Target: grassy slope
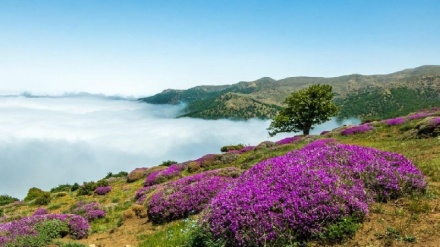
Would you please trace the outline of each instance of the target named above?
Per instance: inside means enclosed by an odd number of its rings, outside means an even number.
[[[429,186],[426,195],[417,197],[407,197],[385,203],[377,203],[371,206],[369,216],[353,239],[348,240],[337,246],[438,246],[440,239],[440,139],[436,138],[422,139],[403,139],[402,136],[420,120],[413,120],[405,125],[405,129],[400,126],[394,126],[390,127],[379,124],[374,131],[362,134],[345,137],[339,134],[339,130],[335,130],[323,136],[312,137],[295,145],[284,145],[272,149],[264,148],[242,154],[237,160],[227,164],[214,163],[208,169],[230,166],[246,169],[264,159],[283,154],[291,150],[300,148],[309,141],[317,138],[332,137],[343,143],[373,147],[383,150],[401,153],[414,162],[428,178]],[[190,220],[182,220],[160,225],[153,225],[146,220],[137,218],[123,219],[123,211],[129,211],[134,202],[134,192],[143,185],[143,179],[132,183],[126,183],[124,178],[117,178],[110,181],[113,190],[105,196],[77,196],[75,191],[59,198],[54,192],[51,203],[47,207],[51,213],[67,212],[72,204],[79,200],[96,201],[105,207],[107,214],[106,218],[93,222],[90,238],[80,241],[86,244],[95,244],[99,246],[123,246],[127,245],[136,246],[141,242],[141,246],[178,246],[184,243],[194,222]],[[7,215],[17,218],[31,214],[38,206],[10,204],[2,207]],[[69,239],[62,239],[59,241],[66,241]],[[317,242],[311,245],[319,245]]]

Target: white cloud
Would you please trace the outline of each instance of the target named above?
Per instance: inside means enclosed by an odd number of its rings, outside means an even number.
[[[151,105],[128,100],[113,100],[102,98],[50,98],[2,97],[0,101],[0,188],[0,194],[9,194],[23,198],[30,187],[37,187],[47,190],[60,184],[96,180],[103,177],[109,172],[130,171],[137,167],[156,165],[167,159],[181,162],[198,158],[208,153],[219,153],[220,146],[240,143],[254,145],[269,139],[266,129],[270,121],[255,120],[245,121],[191,119],[187,118],[173,119],[183,107]],[[315,128],[315,133],[338,126],[334,120],[323,126]],[[271,139],[276,140],[293,134],[284,134]]]

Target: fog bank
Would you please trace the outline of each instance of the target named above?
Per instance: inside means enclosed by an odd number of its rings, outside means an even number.
[[[208,153],[218,153],[221,146],[241,143],[247,145],[255,145],[264,140],[277,140],[294,134],[281,134],[269,139],[266,129],[271,121],[257,120],[242,121],[220,120],[207,120],[184,118],[174,119],[184,106],[151,105],[131,100],[117,99],[102,97],[42,97],[10,96],[0,98],[0,194],[8,194],[22,199],[30,187],[36,187],[47,190],[60,184],[89,181],[102,178],[109,172],[130,171],[137,167],[147,167],[159,164],[165,160],[175,160],[179,162],[198,158]],[[335,128],[343,124],[357,123],[357,119],[339,123],[333,120],[312,130],[312,134]]]

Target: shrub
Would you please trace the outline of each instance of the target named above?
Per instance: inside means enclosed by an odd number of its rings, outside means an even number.
[[[45,245],[53,238],[57,238],[69,234],[72,238],[79,239],[86,237],[90,226],[87,221],[87,220],[78,215],[66,214],[47,214],[45,215],[34,215],[21,219],[2,224],[0,224],[0,246],[41,246]]]
[[[330,240],[350,235],[355,229],[357,222],[346,219],[362,219],[368,212],[368,205],[372,198],[381,201],[415,191],[423,191],[426,185],[423,175],[411,162],[400,155],[363,147],[338,144],[331,140],[321,140],[310,144],[303,148],[272,159],[266,160],[254,166],[237,179],[232,185],[217,194],[210,204],[201,222],[203,227],[218,241],[226,241],[227,246],[254,246],[273,245],[282,246],[290,243],[307,241],[312,238],[319,237]]]
[[[177,164],[178,162],[170,160],[166,160],[168,161],[164,161],[158,166],[164,166],[168,167],[174,164]]]
[[[39,208],[35,210],[33,214],[34,215],[44,215],[49,213],[47,209],[43,208]]]
[[[167,168],[162,170],[158,170],[153,172],[147,176],[144,186],[148,186],[161,183],[162,183],[171,179],[175,177],[180,176],[182,171],[186,168],[186,166],[181,164],[174,164]]]
[[[6,205],[16,201],[19,201],[19,199],[15,198],[5,194],[6,195],[0,195],[0,206]]]
[[[79,189],[79,187],[80,187],[78,183],[74,183],[71,188],[72,193],[73,192]]]
[[[386,125],[387,124],[389,126],[399,125],[405,123],[406,121],[407,120],[403,117],[399,117],[397,118],[389,119],[384,121]]]
[[[166,222],[177,219],[185,218],[193,214],[200,212],[219,191],[232,181],[231,177],[221,175],[222,169],[205,172],[182,178],[164,185],[163,187],[158,193],[154,194],[148,206],[148,218],[154,223],[159,223]]]
[[[110,186],[107,186],[103,187],[99,187],[95,189],[95,194],[100,195],[104,195],[108,193],[112,190],[112,187]]]
[[[99,203],[95,202],[87,203],[84,201],[80,201],[73,205],[71,209],[71,213],[83,216],[85,218],[90,221],[96,219],[105,217],[106,213],[100,207]]]
[[[156,185],[152,185],[154,186],[150,186],[144,187],[138,190],[137,191],[135,195],[136,204],[142,205],[145,202],[147,195],[148,194],[152,192],[158,188],[160,187]]]
[[[51,200],[51,196],[50,192],[43,192],[40,196],[35,199],[34,204],[37,205],[47,205],[49,204]]]
[[[323,131],[319,134],[322,135],[324,135],[328,133],[330,133],[330,131]]]
[[[295,136],[293,137],[288,137],[280,140],[274,143],[277,145],[282,145],[295,143],[301,140],[303,138],[300,136]]]
[[[55,187],[50,190],[51,193],[62,192],[67,192],[71,191],[72,185],[68,184],[62,184]]]
[[[229,145],[221,147],[220,151],[223,152],[227,152],[235,150],[239,150],[243,148],[244,146],[241,144],[237,144],[239,145]]]
[[[341,135],[351,135],[360,133],[364,133],[370,131],[374,129],[373,127],[367,124],[363,124],[361,125],[355,126],[344,129],[341,133]]]
[[[424,118],[429,116],[430,114],[426,112],[418,112],[413,114],[412,114],[408,116],[408,119],[413,120]]]
[[[127,182],[129,183],[145,178],[148,170],[150,169],[145,167],[143,168],[137,168],[130,172],[127,177]]]
[[[97,187],[98,187],[94,181],[90,181],[92,182],[85,182],[79,187],[77,191],[77,195],[88,195],[92,194]]]
[[[129,174],[127,172],[123,171],[120,172],[116,174],[111,173],[113,172],[109,172],[104,178],[104,179],[108,179],[113,177],[116,178],[121,177],[125,177]]]
[[[34,187],[30,189],[29,188],[27,195],[24,199],[24,201],[28,202],[29,201],[36,199],[38,197],[42,196],[44,193],[44,191],[38,188]]]

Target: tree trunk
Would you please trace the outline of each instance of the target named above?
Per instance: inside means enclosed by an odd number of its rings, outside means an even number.
[[[303,134],[304,136],[309,135],[311,127],[311,124],[306,124],[306,125],[303,130]]]

